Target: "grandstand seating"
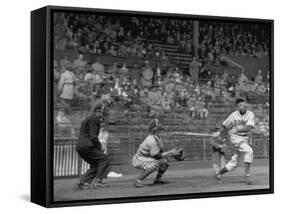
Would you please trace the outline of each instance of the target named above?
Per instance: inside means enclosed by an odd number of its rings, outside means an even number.
[[[156,41],[149,41],[153,46],[158,48],[162,51],[165,51],[166,55],[174,62],[179,65],[183,68],[187,70],[189,70],[189,65],[192,60],[192,54],[182,53],[177,49],[179,49],[179,45],[160,43],[162,42]]]

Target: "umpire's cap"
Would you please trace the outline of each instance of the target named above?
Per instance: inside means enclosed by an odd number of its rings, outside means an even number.
[[[93,108],[93,112],[102,111],[104,107],[103,103],[100,101],[98,101],[98,102],[94,104]]]
[[[235,104],[239,104],[241,102],[246,102],[246,99],[241,97],[237,98],[235,102],[237,103]]]
[[[162,126],[162,124],[161,124],[159,119],[157,118],[153,119],[152,121],[150,121],[149,125],[148,129],[149,127],[149,131],[154,131],[164,129]]]

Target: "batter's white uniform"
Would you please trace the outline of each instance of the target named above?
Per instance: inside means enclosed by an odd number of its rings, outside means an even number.
[[[233,155],[231,159],[226,165],[227,170],[230,171],[234,170],[238,165],[240,160],[244,157],[244,163],[252,163],[253,159],[253,150],[249,144],[248,145],[249,139],[249,133],[240,133],[230,134],[230,139],[232,144],[234,144],[235,148],[235,154]],[[254,116],[253,112],[249,111],[248,111],[243,115],[241,115],[239,111],[234,111],[223,123],[223,124],[226,128],[230,129],[230,133],[233,128],[241,128],[247,126],[252,126],[254,129]]]

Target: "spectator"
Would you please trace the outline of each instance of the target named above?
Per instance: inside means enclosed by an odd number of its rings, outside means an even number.
[[[168,69],[171,65],[171,63],[169,59],[163,50],[161,53],[160,64],[159,62],[159,67],[161,70],[161,74],[165,75]]]
[[[191,78],[194,84],[198,84],[198,78],[200,69],[201,63],[198,62],[194,56],[192,60],[192,61],[189,66],[189,70],[190,72]]]
[[[175,82],[178,83],[182,83],[182,78],[183,78],[182,74],[182,70],[181,72],[179,68],[177,65],[174,71],[173,70],[173,75],[175,79]]]
[[[143,68],[142,69],[142,77],[141,82],[142,80],[142,86],[144,87],[148,87],[148,88],[152,86],[152,83],[154,74],[152,69],[148,61],[145,61],[145,64]]]
[[[238,78],[238,83],[239,85],[243,85],[243,86],[247,84],[249,82],[248,78],[245,73],[245,70],[243,69],[242,68],[240,76]]]
[[[140,99],[142,106],[147,107],[148,105],[148,95],[149,91],[148,88],[145,88],[141,90],[140,93]]]
[[[116,78],[115,81],[114,88],[113,88],[116,92],[118,97],[119,96],[120,96],[122,92],[122,89],[121,84],[119,78]]]
[[[158,116],[159,113],[162,109],[162,101],[161,103],[162,98],[161,89],[158,87],[153,87],[151,91],[148,94],[148,104],[150,107],[150,115],[151,117],[156,116]]]
[[[61,101],[62,106],[66,113],[70,113],[71,111],[71,102],[73,98],[74,94],[74,83],[76,79],[74,74],[67,68],[63,67],[63,72],[61,75],[60,80],[58,86],[58,90],[60,95]]]
[[[189,116],[193,119],[195,118],[196,114],[196,107],[195,109],[196,105],[196,100],[194,95],[193,94],[187,102],[187,105],[189,113]]]
[[[117,56],[117,51],[116,51],[114,46],[112,45],[111,45],[109,50],[108,53],[109,55],[113,56]]]
[[[195,110],[200,119],[203,118],[204,118],[204,119],[208,117],[208,111],[206,107],[206,104],[200,95],[195,103]]]
[[[267,118],[265,117],[256,117],[255,122],[256,126],[255,127],[254,133],[257,134],[264,135],[262,136],[268,137],[269,135],[269,123]]]
[[[93,84],[95,85],[103,83],[103,79],[104,73],[101,71],[93,70],[92,72]]]
[[[127,81],[129,77],[128,73],[129,75],[129,68],[128,70],[127,66],[125,62],[121,65],[123,66],[119,69],[119,77],[121,82],[124,82],[126,78]]]
[[[123,57],[127,57],[128,55],[128,53],[127,48],[125,44],[121,44],[119,47],[118,52],[118,56]]]
[[[84,78],[84,82],[85,81],[89,83],[93,83],[94,79],[93,72],[92,74],[92,69],[88,69]]]
[[[261,95],[262,96],[266,95],[267,91],[266,84],[262,83],[258,83],[260,84],[257,84],[255,88],[255,93],[256,91],[257,95]]]
[[[171,110],[171,104],[172,104],[169,99],[169,97],[168,97],[166,92],[165,91],[162,97],[162,107],[165,113],[166,112],[170,112]]]
[[[118,77],[119,79],[119,74],[118,63],[115,61],[108,69],[106,72],[107,76],[108,74],[111,79],[116,79]]]
[[[76,137],[76,133],[74,128],[72,124],[69,119],[61,109],[60,111],[58,111],[56,118],[57,127],[59,128],[59,131],[67,135],[67,137]]]
[[[61,59],[59,63],[60,67],[60,68],[70,65],[70,62],[67,55],[64,55],[62,59]]]
[[[263,83],[263,79],[262,72],[261,70],[258,70],[258,73],[256,77],[255,78],[255,84],[257,85]]]
[[[84,59],[84,58],[83,54],[80,54],[79,53],[78,58],[73,61],[73,67],[76,71],[76,69],[81,70],[85,68],[83,67],[85,67],[87,63]]]
[[[104,73],[105,70],[104,65],[103,66],[100,62],[100,58],[98,57],[97,56],[95,63],[92,64],[92,67],[95,72],[100,73]]]
[[[136,61],[132,63],[134,64],[133,65],[131,69],[130,70],[130,78],[136,81],[137,81],[137,83],[139,82],[141,77],[140,70],[138,63]]]

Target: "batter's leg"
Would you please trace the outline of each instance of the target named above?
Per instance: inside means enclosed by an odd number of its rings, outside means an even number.
[[[243,154],[243,153],[239,152],[241,151],[236,150],[235,154],[234,154],[229,162],[221,169],[219,171],[216,175],[216,177],[219,183],[222,183],[221,176],[226,173],[230,171],[232,171],[236,168],[237,168],[238,165],[241,158]]]
[[[224,165],[226,164],[225,161],[225,155],[220,155],[220,169],[226,166]]]
[[[248,143],[244,142],[246,143],[241,144],[240,148],[239,150],[244,153],[244,157],[245,171],[245,182],[250,185],[251,184],[252,184],[251,180],[250,179],[250,170],[251,164],[253,161],[253,149],[248,144]]]

